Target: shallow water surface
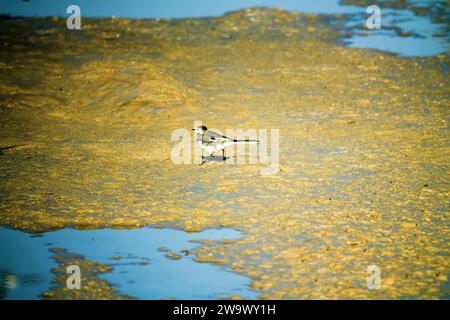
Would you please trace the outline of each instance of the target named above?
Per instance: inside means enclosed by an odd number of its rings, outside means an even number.
[[[112,272],[100,275],[100,277],[110,282],[119,293],[141,299],[159,299],[166,298],[189,299],[211,299],[224,297],[239,296],[247,298],[256,298],[256,293],[248,290],[249,278],[235,274],[219,266],[194,262],[192,253],[185,255],[184,250],[190,251],[198,245],[190,240],[204,240],[239,239],[242,235],[233,229],[211,229],[196,233],[188,233],[177,230],[145,228],[129,230],[102,229],[98,230],[79,230],[67,229],[35,235],[5,228],[0,228],[0,241],[3,245],[0,249],[0,299],[36,299],[51,286],[51,280],[56,276],[50,272],[57,264],[51,257],[50,247],[60,247],[82,255],[85,259],[107,264],[113,268]],[[166,251],[179,254],[181,259],[173,260],[166,257]]]

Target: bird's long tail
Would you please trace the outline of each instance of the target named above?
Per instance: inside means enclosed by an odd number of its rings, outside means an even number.
[[[235,143],[251,143],[249,144],[255,143],[259,143],[259,141],[257,140],[251,140],[247,139],[243,140],[236,140],[236,139],[232,141]]]

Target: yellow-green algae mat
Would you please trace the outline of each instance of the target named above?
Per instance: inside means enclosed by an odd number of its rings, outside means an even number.
[[[44,299],[51,300],[124,300],[132,299],[132,297],[121,295],[114,289],[108,281],[99,278],[98,275],[109,272],[113,269],[110,266],[93,261],[86,260],[81,256],[77,254],[69,252],[62,248],[51,248],[50,251],[54,253],[52,257],[59,265],[51,271],[56,275],[52,282],[53,284],[51,289],[40,294]],[[78,289],[74,290],[67,287],[67,269],[73,265],[79,266],[84,279],[82,284]]]
[[[196,252],[198,261],[223,264],[253,279],[251,286],[265,299],[278,298],[448,298],[449,246],[449,106],[448,55],[426,58],[402,58],[375,51],[345,48],[337,42],[338,28],[327,25],[327,17],[253,8],[210,19],[160,20],[83,19],[81,32],[67,31],[64,19],[1,19],[0,66],[0,146],[5,154],[0,156],[1,224],[32,232],[41,232],[62,228],[133,228],[149,225],[175,227],[188,231],[227,226],[244,231],[244,239],[222,243],[205,243]],[[259,175],[262,165],[174,165],[170,159],[173,129],[192,127],[194,120],[202,120],[204,125],[224,130],[228,128],[280,129],[280,173],[267,176]],[[367,266],[374,264],[381,268],[381,289],[367,290]]]

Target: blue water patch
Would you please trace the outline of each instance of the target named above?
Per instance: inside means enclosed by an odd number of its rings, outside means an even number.
[[[349,47],[362,48],[368,48],[391,52],[403,56],[432,56],[438,54],[447,52],[449,48],[448,43],[448,39],[445,35],[445,25],[432,22],[429,17],[415,15],[415,13],[409,10],[391,9],[381,9],[380,29],[369,30],[365,25],[368,14],[358,14],[350,17],[345,27],[351,30],[351,36],[344,39],[344,43]]]
[[[0,299],[39,299],[42,293],[51,288],[51,280],[56,276],[49,271],[57,266],[49,249],[53,247],[63,248],[70,252],[80,254],[86,259],[110,265],[114,271],[98,276],[108,281],[118,290],[119,294],[127,295],[140,299],[161,299],[165,298],[188,299],[215,299],[237,295],[249,299],[255,299],[259,294],[249,289],[250,279],[234,273],[222,266],[195,262],[192,254],[184,255],[185,250],[190,251],[199,245],[195,240],[205,240],[240,239],[242,234],[231,228],[211,229],[196,233],[187,233],[179,230],[146,228],[127,230],[102,229],[96,230],[77,230],[67,229],[35,235],[31,235],[23,232],[2,227],[0,233]],[[180,254],[182,258],[178,260],[173,260],[166,257],[164,247],[171,252]]]
[[[306,12],[310,13],[339,14],[346,13],[359,12],[362,10],[356,7],[339,5],[339,0],[314,1],[308,0],[230,0],[222,1],[200,0],[133,0],[129,1],[117,0],[99,0],[95,1],[85,0],[77,0],[75,3],[71,0],[51,0],[29,1],[25,2],[21,0],[4,1],[0,0],[3,2],[0,8],[0,13],[16,16],[56,16],[63,17],[68,16],[65,9],[72,4],[76,4],[80,7],[82,16],[87,17],[110,17],[115,16],[125,18],[190,18],[220,16],[228,12],[253,7],[272,7],[285,10]]]

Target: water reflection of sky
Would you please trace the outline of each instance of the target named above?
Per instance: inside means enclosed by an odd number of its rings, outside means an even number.
[[[212,229],[197,233],[187,233],[179,230],[145,228],[129,230],[114,230],[108,229],[79,231],[67,229],[46,233],[38,237],[18,231],[0,227],[0,294],[0,299],[38,299],[39,295],[50,288],[52,279],[56,276],[49,271],[57,266],[49,249],[53,247],[61,247],[71,252],[83,255],[85,259],[107,264],[113,267],[113,271],[99,276],[112,283],[119,293],[142,299],[176,298],[181,299],[212,299],[237,295],[250,299],[257,297],[257,293],[248,290],[250,279],[233,273],[222,267],[204,263],[194,262],[192,253],[184,257],[181,251],[185,249],[191,250],[198,245],[189,240],[204,239],[213,240],[241,238],[242,234],[232,229]],[[180,260],[170,260],[159,248],[164,247],[183,256]]]
[[[358,14],[349,19],[346,27],[352,30],[352,36],[344,40],[347,45],[351,47],[362,48],[369,48],[388,51],[397,53],[403,56],[427,56],[445,52],[448,50],[448,41],[447,37],[443,36],[446,25],[433,23],[428,17],[415,15],[413,11],[394,9],[382,9],[381,26],[381,30],[369,30],[360,22],[364,20],[364,15]],[[400,31],[404,36],[400,35]]]
[[[0,12],[14,15],[37,16],[66,16],[65,11],[68,5],[75,4],[79,5],[83,15],[91,17],[109,17],[113,16],[133,18],[180,18],[191,17],[220,16],[229,11],[258,6],[262,6],[277,7],[282,9],[314,13],[330,13],[328,14],[359,12],[363,11],[361,8],[339,5],[339,0],[321,0],[317,1],[305,0],[230,0],[222,1],[200,0],[132,0],[128,1],[118,0],[99,0],[95,1],[87,0],[31,0],[27,2],[19,0],[0,0],[1,6]]]

